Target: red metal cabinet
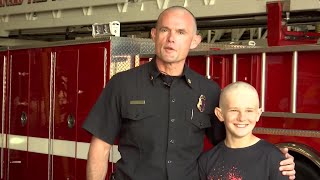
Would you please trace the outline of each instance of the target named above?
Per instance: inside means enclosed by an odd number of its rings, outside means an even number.
[[[55,49],[55,53],[54,82],[54,93],[53,116],[52,139],[53,137],[52,146],[52,177],[57,180],[62,179],[68,179],[72,180],[75,179],[75,168],[76,134],[76,130],[74,126],[76,119],[77,97],[77,90],[78,56],[78,48],[73,48],[75,49],[59,47]]]
[[[1,102],[0,106],[1,110],[0,133],[0,179],[3,180],[7,172],[6,170],[7,164],[7,156],[4,155],[8,153],[6,149],[6,137],[7,131],[6,127],[7,123],[6,119],[7,119],[8,102],[7,95],[7,91],[8,73],[7,75],[8,67],[8,51],[6,50],[2,50],[4,51],[0,51],[0,77],[2,78],[0,81],[0,97]]]
[[[77,180],[86,180],[86,164],[87,152],[89,147],[89,143],[91,139],[91,135],[83,129],[82,130],[82,125],[89,112],[105,85],[107,76],[106,68],[107,56],[105,55],[110,54],[109,48],[111,44],[107,42],[103,43],[95,44],[83,46],[79,49],[78,90],[77,122],[76,124],[77,134],[77,144],[76,175]]]
[[[28,150],[27,148],[28,156],[28,160],[29,164],[27,170],[27,177],[30,179],[40,180],[41,179],[47,179],[48,175],[48,169],[49,165],[48,160],[49,157],[48,152],[49,147],[48,145],[49,141],[48,140],[50,124],[49,125],[50,119],[50,80],[51,58],[51,54],[50,49],[40,48],[35,49],[30,49],[30,63],[29,70],[30,68],[29,81],[29,101],[28,105],[29,111],[28,122]],[[16,59],[12,59],[13,63],[15,63]],[[13,90],[16,87],[12,86]],[[8,178],[11,179],[11,176]]]
[[[10,180],[17,180],[26,178],[28,175],[27,170],[29,162],[28,161],[27,144],[28,139],[29,111],[29,106],[30,102],[29,99],[30,93],[29,89],[30,83],[30,63],[31,55],[29,50],[16,50],[10,52],[10,71],[11,79],[10,77],[9,106],[9,111],[8,124],[9,124],[7,137],[8,143],[8,175],[10,178]]]

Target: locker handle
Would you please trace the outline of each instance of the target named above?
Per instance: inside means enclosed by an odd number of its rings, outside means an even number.
[[[68,126],[69,128],[73,128],[75,124],[75,119],[73,115],[71,114],[69,114],[67,120]]]
[[[9,161],[11,162],[9,163],[18,164],[23,163],[20,161]]]
[[[23,128],[26,124],[27,120],[27,116],[26,112],[23,111],[21,114],[21,124]]]

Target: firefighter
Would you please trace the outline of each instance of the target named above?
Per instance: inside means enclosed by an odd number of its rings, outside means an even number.
[[[237,81],[226,86],[221,93],[220,97],[219,106],[215,108],[215,113],[219,120],[225,124],[226,132],[226,139],[218,144],[211,150],[202,154],[199,160],[199,171],[201,180],[214,179],[248,179],[271,180],[288,180],[287,176],[282,175],[278,168],[281,160],[285,159],[284,155],[279,150],[276,146],[258,138],[252,132],[256,124],[259,120],[262,110],[259,106],[259,97],[255,88],[248,83]]]
[[[215,118],[213,111],[219,102],[220,88],[216,83],[207,79],[193,71],[184,64],[190,49],[196,48],[201,41],[201,37],[196,34],[197,29],[195,19],[191,12],[184,8],[175,6],[164,10],[158,18],[156,27],[151,30],[151,35],[155,45],[156,55],[151,62],[113,76],[110,80],[87,117],[83,127],[93,135],[90,145],[87,164],[87,180],[103,180],[106,175],[110,149],[114,141],[118,142],[121,158],[116,165],[115,179],[120,180],[128,179],[141,180],[163,180],[167,179],[176,180],[194,180],[199,179],[197,160],[202,151],[203,145],[203,139],[206,131],[214,145],[225,138],[224,125]],[[293,157],[284,150],[288,158],[283,162],[282,171],[294,179],[294,166]]]

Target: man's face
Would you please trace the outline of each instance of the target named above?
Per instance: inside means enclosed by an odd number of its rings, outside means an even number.
[[[201,40],[197,39],[198,37],[195,32],[195,23],[192,16],[186,11],[178,9],[174,9],[163,13],[162,16],[159,20],[156,28],[153,28],[151,31],[152,39],[154,40],[156,53],[158,60],[159,60],[165,63],[172,63],[177,62],[184,61],[188,54],[189,50],[196,47]]]
[[[241,138],[249,136],[252,134],[252,131],[260,117],[261,113],[261,109],[259,109],[259,101],[256,93],[251,90],[245,89],[239,89],[228,92],[226,95],[225,102],[221,109],[217,108],[220,110],[220,118],[219,116],[220,121],[224,121],[227,130],[227,134],[229,134],[233,138]]]

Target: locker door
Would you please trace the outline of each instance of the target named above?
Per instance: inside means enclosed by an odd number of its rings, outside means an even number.
[[[50,88],[50,65],[51,55],[49,49],[40,49],[33,49],[31,54],[30,67],[30,93],[29,114],[29,118],[28,125],[29,123],[28,152],[28,158],[29,162],[28,171],[28,175],[29,179],[36,180],[41,180],[48,179],[48,148],[49,128]]]
[[[78,52],[77,48],[72,47],[67,49],[56,49],[56,59],[54,92],[55,96],[54,104],[53,131],[52,151],[53,155],[52,160],[53,180],[61,180],[66,179],[71,180],[75,179],[75,168],[76,134],[76,130],[75,126],[77,117],[76,118],[77,98],[77,79],[78,57]]]
[[[1,101],[0,106],[1,112],[0,131],[0,180],[6,179],[5,178],[5,166],[6,168],[5,159],[5,154],[7,154],[5,142],[6,137],[5,126],[7,124],[5,124],[7,105],[6,92],[7,94],[7,82],[6,84],[7,78],[7,58],[6,51],[4,52],[0,52],[0,99]]]
[[[91,139],[91,135],[83,129],[82,130],[82,125],[89,112],[94,104],[96,100],[99,96],[104,86],[105,76],[105,56],[107,49],[103,47],[97,47],[92,45],[89,47],[85,47],[80,49],[79,54],[79,75],[78,73],[79,81],[78,79],[79,84],[78,107],[77,115],[78,119],[77,126],[77,160],[76,164],[77,168],[76,176],[77,176],[76,180],[86,180],[86,171],[85,173],[86,165],[87,154],[89,147],[89,143]]]
[[[8,179],[15,180],[28,179],[27,172],[28,163],[27,148],[27,143],[29,112],[29,67],[30,55],[28,50],[17,50],[12,52],[10,58],[11,77],[9,82],[10,86],[9,99],[9,114],[8,143]]]

